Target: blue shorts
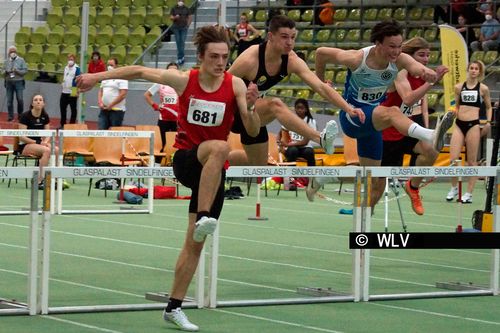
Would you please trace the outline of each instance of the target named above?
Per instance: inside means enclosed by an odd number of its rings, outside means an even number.
[[[372,119],[372,115],[373,111],[376,106],[370,105],[363,105],[362,107],[354,106],[362,109],[365,114],[365,121],[362,125],[358,118],[350,118],[345,111],[340,111],[340,122],[343,132],[349,137],[357,139],[357,150],[359,156],[376,160],[382,160],[382,155],[383,143],[381,131],[377,131],[373,126]]]

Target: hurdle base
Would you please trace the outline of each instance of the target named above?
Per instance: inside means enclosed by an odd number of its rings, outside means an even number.
[[[473,290],[488,290],[488,287],[484,286],[475,285],[471,282],[466,283],[460,282],[436,282],[436,288],[458,291]]]
[[[168,303],[170,297],[169,293],[165,292],[146,292],[145,297],[146,300],[148,300],[163,303]],[[189,297],[185,297],[184,300],[190,302],[194,302],[194,298]]]
[[[254,216],[256,217],[248,217],[248,220],[256,220],[265,221],[269,219],[266,217],[260,217]]]
[[[9,299],[0,298],[0,309],[25,309],[27,308],[27,304],[25,303],[19,302],[15,300]]]
[[[350,294],[337,291],[335,291],[332,289],[328,287],[329,288],[315,287],[298,287],[297,289],[297,293],[310,296],[324,297],[327,296],[347,296]]]

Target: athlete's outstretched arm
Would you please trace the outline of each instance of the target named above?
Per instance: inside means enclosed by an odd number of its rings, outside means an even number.
[[[103,80],[112,79],[122,79],[126,80],[141,79],[156,83],[168,85],[175,89],[178,93],[182,93],[186,86],[189,78],[189,74],[172,69],[168,70],[164,69],[156,69],[136,65],[121,67],[108,71],[91,74],[82,74],[76,78],[77,84],[81,91],[87,91],[93,88],[95,84]]]
[[[240,113],[242,122],[247,132],[250,136],[254,137],[258,135],[260,130],[260,119],[257,112],[255,112],[254,108],[254,104],[258,97],[258,91],[257,87],[254,83],[250,83],[249,87],[247,88],[244,83],[243,80],[237,77],[233,77],[233,89],[235,93],[239,113]]]
[[[396,63],[399,69],[403,68],[407,70],[411,75],[416,77],[420,77],[427,82],[435,83],[437,80],[437,73],[433,70],[425,66],[419,62],[409,55],[402,52],[398,57],[398,58]]]
[[[329,63],[345,66],[349,68],[356,68],[359,64],[359,50],[344,50],[336,48],[325,47],[321,47],[316,50],[315,63],[315,70],[317,75],[321,81],[324,81],[324,76],[326,65]]]
[[[353,108],[351,105],[346,102],[338,92],[329,85],[320,80],[308,67],[304,61],[296,56],[289,60],[289,71],[296,74],[308,85],[316,92],[320,94],[324,98],[334,105],[340,108],[353,117],[358,117],[363,124],[365,118],[364,112],[360,109]]]

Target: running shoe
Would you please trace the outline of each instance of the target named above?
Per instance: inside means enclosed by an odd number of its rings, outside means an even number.
[[[311,202],[315,201],[314,200],[315,195],[321,187],[321,185],[315,178],[311,178],[306,189],[306,193],[307,199]]]
[[[330,154],[329,155],[333,154],[335,149],[334,144],[335,139],[339,131],[338,126],[334,119],[327,122],[327,123],[320,135],[320,143],[321,147],[325,149],[326,154]]]
[[[455,113],[451,112],[447,112],[444,116],[438,119],[434,133],[433,141],[432,141],[434,149],[439,153],[444,145],[444,138],[447,132],[453,124],[455,117]]]
[[[459,196],[458,195],[458,188],[456,187],[452,187],[448,193],[446,197],[446,201],[453,201],[455,197]]]
[[[167,322],[172,323],[177,326],[180,330],[194,332],[199,330],[199,327],[190,322],[185,314],[181,309],[182,308],[176,308],[178,309],[174,309],[170,312],[166,312],[164,309],[163,315],[163,319]]]
[[[467,192],[463,194],[461,199],[462,203],[468,204],[472,203],[472,194],[468,192]]]
[[[411,200],[412,208],[417,215],[422,215],[424,214],[424,210],[419,192],[419,189],[413,189],[411,186],[410,180],[408,180],[405,185],[405,191],[410,199]]]
[[[206,236],[214,233],[215,230],[217,226],[217,221],[216,219],[205,216],[204,216],[198,220],[195,224],[195,229],[193,234],[193,238],[195,242],[200,242],[204,241]]]

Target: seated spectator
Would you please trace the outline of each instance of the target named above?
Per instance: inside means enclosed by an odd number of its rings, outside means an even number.
[[[482,23],[480,32],[479,41],[475,41],[471,43],[471,50],[473,51],[482,50],[486,51],[493,50],[497,50],[499,46],[500,38],[500,24],[497,20],[493,18],[493,14],[491,10],[487,10],[485,14],[485,21]]]
[[[460,32],[466,42],[467,45],[469,46],[472,42],[477,40],[474,29],[469,25],[467,24],[467,20],[465,16],[463,15],[459,15],[458,20],[457,30]]]
[[[433,20],[434,24],[438,24],[440,18],[444,23],[453,24],[457,24],[458,20],[458,16],[461,14],[466,14],[467,10],[467,7],[464,0],[450,0],[450,3],[447,5],[436,5],[434,8],[434,15]]]
[[[469,11],[468,9],[469,14],[468,21],[471,24],[478,24],[482,23],[487,10],[490,10],[495,13],[494,6],[491,0],[478,0],[477,3],[469,5]]]
[[[315,156],[311,141],[294,132],[288,130],[283,127],[280,131],[278,138],[278,142],[284,151],[287,161],[292,162],[296,161],[300,157],[306,159],[308,166],[315,166]],[[316,130],[317,128],[316,122],[310,111],[308,102],[304,99],[297,99],[295,103],[295,113],[308,124],[312,128]]]
[[[45,138],[34,136],[22,136],[18,138],[20,142],[17,151],[20,155],[31,156],[35,156],[39,158],[39,163],[40,171],[38,181],[39,185],[39,189],[43,189],[44,185],[43,180],[43,168],[48,165],[51,151],[51,146],[50,137]],[[19,118],[19,123],[18,128],[22,130],[46,130],[50,129],[50,120],[45,108],[45,103],[42,94],[33,96],[31,105],[29,110],[21,114]],[[53,147],[55,148],[54,154],[57,154],[57,147]]]
[[[242,13],[240,17],[240,22],[236,25],[233,36],[234,40],[238,43],[238,56],[250,46],[254,44],[255,42],[253,37],[261,35],[259,34],[261,33],[248,22],[248,18],[246,13]]]
[[[101,58],[100,53],[96,51],[95,50],[92,54],[91,60],[88,65],[88,73],[95,73],[102,72],[106,71],[106,67],[105,64]]]

